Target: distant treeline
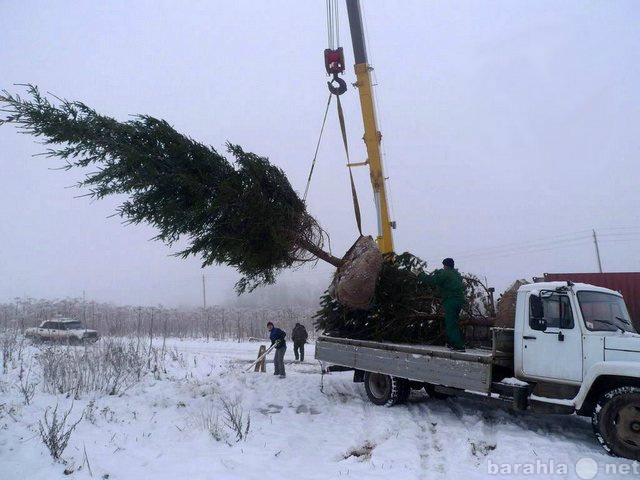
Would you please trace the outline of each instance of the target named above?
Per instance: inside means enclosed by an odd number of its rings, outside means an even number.
[[[305,325],[312,340],[315,335],[312,318],[318,308],[290,306],[257,308],[212,306],[205,308],[168,308],[160,306],[152,307],[122,306],[79,299],[47,300],[28,298],[22,298],[10,303],[0,303],[0,327],[23,330],[29,327],[38,326],[42,321],[51,319],[58,315],[79,320],[88,328],[97,330],[101,335],[118,336],[155,336],[189,338],[224,339],[234,339],[263,338],[267,337],[266,324],[270,320],[289,334],[296,322]]]

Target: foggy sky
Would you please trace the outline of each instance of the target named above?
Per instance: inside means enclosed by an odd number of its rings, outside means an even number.
[[[363,1],[364,6],[370,62],[375,69],[377,107],[391,197],[396,251],[411,251],[437,268],[445,255],[455,257],[459,270],[476,274],[501,291],[514,280],[550,272],[597,272],[592,228],[598,233],[604,271],[640,271],[640,218],[638,196],[640,172],[640,3],[633,1]],[[147,114],[165,119],[179,131],[222,152],[227,140],[266,157],[284,170],[296,190],[303,193],[328,96],[323,59],[327,41],[325,1],[146,1],[57,1],[2,2],[0,21],[0,87],[14,93],[26,93],[17,83],[29,83],[63,98],[83,101],[101,113],[124,121],[132,114]],[[233,285],[240,276],[227,266],[201,269],[199,259],[181,260],[170,255],[177,250],[150,240],[156,232],[147,226],[125,226],[113,214],[121,198],[92,202],[73,186],[84,172],[55,170],[62,162],[34,156],[45,148],[11,126],[0,127],[0,303],[21,296],[49,299],[71,297],[138,305],[202,305],[202,277],[204,273],[209,305],[234,298]],[[331,235],[332,254],[341,256],[357,237],[348,178],[335,110],[331,109],[308,198],[309,211]],[[365,155],[357,91],[352,87],[343,97],[352,161],[364,161]],[[328,283],[331,267],[320,265],[285,273],[279,281],[288,288],[320,289]],[[366,233],[375,235],[375,213],[367,169],[358,168],[355,173]],[[355,82],[346,11],[341,2],[341,44],[345,47],[348,84]]]

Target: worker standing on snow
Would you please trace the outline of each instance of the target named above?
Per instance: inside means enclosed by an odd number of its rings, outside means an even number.
[[[286,350],[286,344],[285,340],[286,334],[283,330],[276,328],[272,322],[267,322],[267,328],[270,334],[271,345],[275,345],[274,370],[274,375],[279,375],[281,379],[286,377],[284,362],[284,357]]]
[[[445,325],[449,348],[455,351],[465,351],[464,342],[460,331],[459,322],[459,315],[462,307],[465,301],[465,289],[462,277],[455,267],[453,258],[445,258],[442,263],[444,268],[434,271],[431,275],[423,273],[418,274],[418,281],[426,285],[437,287],[439,293],[442,299],[442,304],[445,311]]]
[[[292,331],[291,337],[294,345],[294,354],[296,360],[304,361],[304,346],[308,338],[308,334],[305,327],[301,323],[296,323]]]

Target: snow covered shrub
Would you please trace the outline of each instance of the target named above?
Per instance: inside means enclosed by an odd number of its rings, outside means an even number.
[[[95,403],[95,400],[90,400],[84,410],[84,418],[86,418],[91,424],[95,425],[97,420],[95,414],[97,410],[97,407]]]
[[[116,412],[115,412],[108,407],[110,406],[105,406],[100,410],[100,414],[101,416],[106,422],[111,423],[116,422],[117,418]]]
[[[232,400],[222,397],[220,400],[220,408],[216,408],[213,402],[208,403],[198,419],[201,427],[206,431],[217,441],[224,441],[231,445],[229,437],[234,435],[236,443],[242,440],[246,440],[250,427],[250,413],[244,417],[239,398]],[[222,422],[220,419],[222,415]]]
[[[18,413],[18,408],[14,405],[10,405],[6,403],[0,403],[0,420],[4,419],[8,415],[14,422],[18,422],[16,416]],[[7,428],[6,424],[1,428],[5,429]]]
[[[17,330],[10,329],[6,329],[0,333],[0,349],[2,352],[2,369],[4,374],[8,373],[9,366],[10,362],[14,359],[16,352],[21,352],[23,346],[19,344]]]
[[[44,415],[44,422],[39,420],[39,430],[42,441],[48,449],[51,455],[55,460],[59,460],[69,441],[72,432],[81,421],[83,417],[82,414],[76,423],[67,425],[67,419],[73,408],[73,406],[65,413],[60,418],[57,413],[58,405],[57,403],[52,413],[52,417],[50,423],[48,416],[50,408],[47,408]]]
[[[164,353],[157,348],[150,348],[147,360],[147,368],[152,372],[155,379],[160,381],[162,373],[166,374],[165,357]]]
[[[182,353],[179,352],[176,346],[174,346],[169,352],[170,358],[173,362],[178,364],[181,368],[186,368],[186,362]]]
[[[205,431],[209,433],[214,440],[219,441],[226,439],[227,436],[219,421],[219,414],[213,404],[209,403],[200,415],[199,419],[200,425]]]
[[[240,404],[240,400],[237,398],[232,401],[222,398],[222,403],[225,420],[225,425],[235,433],[237,442],[244,439],[245,441],[248,434],[250,426],[250,414],[247,414],[246,421],[243,418],[243,410]]]
[[[19,378],[18,389],[22,395],[24,400],[25,405],[30,405],[31,401],[33,398],[37,384],[36,382],[31,382],[30,377],[32,369],[32,365],[31,360],[25,376],[25,371],[23,362],[21,359],[20,365]]]
[[[343,457],[345,459],[349,459],[351,456],[359,460],[357,461],[367,461],[371,459],[372,451],[375,449],[376,445],[372,443],[367,440],[362,446],[350,449]]]
[[[158,369],[157,364],[152,364],[150,359],[158,355],[152,355],[154,349],[149,350],[136,344],[133,340],[125,340],[110,338],[106,338],[99,343],[82,349],[70,347],[51,346],[43,349],[38,358],[42,370],[44,391],[51,393],[69,393],[73,392],[76,397],[85,392],[99,392],[109,395],[119,395],[138,382],[151,368]]]

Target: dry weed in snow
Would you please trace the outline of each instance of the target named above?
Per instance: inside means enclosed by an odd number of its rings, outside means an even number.
[[[148,348],[139,346],[132,340],[105,338],[97,344],[80,348],[65,346],[46,346],[37,357],[42,371],[44,391],[48,393],[73,393],[77,398],[80,393],[99,392],[109,395],[120,395],[139,381],[147,371],[152,371],[158,376],[160,371],[164,371],[163,359],[159,354],[157,348]]]
[[[58,405],[52,410],[51,421],[48,416],[50,409],[47,408],[44,415],[44,422],[39,420],[39,429],[40,437],[54,459],[58,461],[66,448],[73,431],[82,420],[83,414],[75,423],[67,424],[68,417],[72,410],[73,406],[65,413],[60,417],[58,414]]]

